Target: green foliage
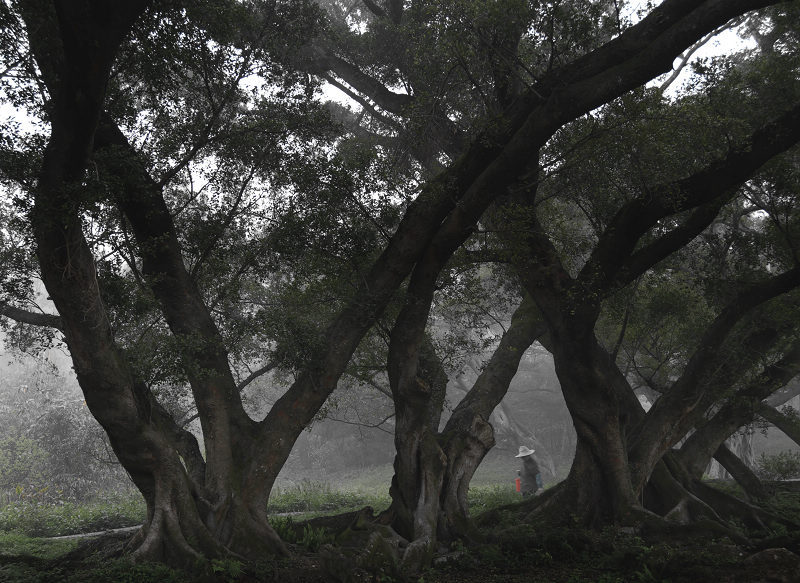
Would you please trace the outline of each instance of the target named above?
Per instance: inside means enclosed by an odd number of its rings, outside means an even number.
[[[388,506],[390,501],[387,495],[372,494],[360,491],[335,490],[328,483],[305,480],[292,487],[277,490],[271,495],[268,509],[269,513],[294,512],[316,512],[336,510],[341,511],[352,510],[371,505],[377,512]]]
[[[231,559],[215,559],[211,561],[210,566],[211,571],[215,576],[217,580],[232,583],[237,581],[244,571],[243,565],[240,561]]]
[[[118,583],[189,583],[196,580],[187,574],[156,563],[140,563],[134,564],[126,560],[115,559],[98,562],[91,561],[78,565],[65,565],[40,563],[14,562],[0,564],[0,581],[18,583]]]
[[[297,542],[297,535],[292,518],[287,516],[270,516],[269,519],[270,524],[280,538],[284,541],[289,543],[293,543]]]
[[[162,564],[156,563],[131,563],[129,560],[110,560],[102,564],[87,564],[88,569],[63,573],[61,581],[65,583],[107,583],[112,581],[116,583],[186,583],[191,580],[186,573],[172,569]]]
[[[271,516],[269,520],[271,525],[282,540],[288,543],[294,543],[302,545],[312,552],[316,552],[322,544],[331,544],[335,542],[335,535],[323,527],[314,527],[308,524],[304,525],[302,531],[299,530],[299,525],[296,525],[291,517],[275,516]]]
[[[769,455],[762,453],[757,462],[757,472],[760,478],[766,480],[786,480],[796,478],[800,478],[800,452],[784,451],[773,455]]]
[[[335,536],[326,529],[321,527],[319,528],[312,527],[311,525],[305,525],[302,535],[299,540],[299,543],[306,547],[310,552],[316,552],[321,545],[333,543],[335,540]]]
[[[43,478],[48,454],[40,448],[37,442],[23,435],[8,435],[0,440],[0,488],[4,491],[13,490],[17,498],[35,497],[39,492],[36,491],[47,487]]]
[[[0,384],[0,506],[15,502],[37,504],[58,504],[93,499],[100,492],[121,492],[133,490],[130,481],[113,456],[102,429],[91,416],[75,381],[60,372],[65,366],[58,366],[64,357],[54,351],[38,357],[11,351],[2,354],[4,369]]]
[[[141,524],[144,520],[146,511],[144,501],[138,494],[113,499],[82,503],[47,504],[27,502],[18,502],[0,507],[0,527],[3,531],[23,534],[29,536],[57,536],[98,531]]]
[[[0,557],[9,556],[27,555],[44,559],[51,559],[62,555],[74,549],[77,545],[77,540],[45,540],[41,538],[35,538],[16,533],[5,533],[0,533]]]
[[[498,485],[492,486],[470,487],[468,494],[468,504],[470,511],[473,515],[482,512],[495,508],[520,501],[520,495],[512,486]]]
[[[370,492],[358,489],[335,489],[329,483],[309,480],[305,480],[292,487],[276,489],[270,497],[268,512],[273,515],[270,519],[278,529],[286,527],[291,521],[290,517],[273,516],[280,513],[315,513],[344,512],[360,509],[366,506],[372,507],[376,513],[388,507],[391,501],[387,493]],[[468,494],[468,505],[474,515],[491,509],[520,501],[520,496],[511,487],[504,485],[489,485],[485,486],[470,487]]]
[[[776,514],[792,521],[796,523],[800,523],[800,496],[797,491],[787,490],[782,490],[778,489],[769,499],[766,504],[769,509]]]

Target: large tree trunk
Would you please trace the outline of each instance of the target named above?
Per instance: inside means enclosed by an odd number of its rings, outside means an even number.
[[[575,458],[560,497],[571,497],[572,510],[585,524],[617,523],[626,524],[638,516],[641,505],[632,484],[627,451],[626,430],[631,423],[645,415],[638,401],[610,356],[596,341],[591,327],[563,325],[557,333],[551,333],[554,362],[567,406],[571,414],[577,435]]]
[[[237,554],[255,558],[268,554],[286,554],[285,547],[268,522],[266,513],[271,481],[249,475],[248,468],[262,475],[266,466],[276,476],[283,464],[275,466],[264,463],[269,452],[252,446],[257,427],[244,410],[240,395],[228,363],[227,352],[221,334],[185,265],[172,217],[164,200],[161,188],[150,176],[133,148],[113,121],[104,115],[97,133],[96,145],[102,169],[111,174],[122,187],[118,195],[118,205],[131,224],[143,259],[142,270],[172,332],[184,348],[179,357],[190,384],[200,419],[206,454],[205,472],[195,485],[210,506],[204,514],[204,521],[217,540]]]
[[[441,432],[437,431],[447,379],[440,362],[429,342],[425,342],[419,353],[419,366],[415,386],[420,388],[413,394],[407,391],[396,402],[396,440],[397,452],[391,493],[393,500],[389,513],[395,530],[412,542],[404,560],[410,569],[424,566],[436,544],[457,539],[471,539],[477,536],[469,517],[467,498],[470,481],[480,463],[494,444],[494,431],[487,421],[492,411],[503,398],[526,350],[545,330],[532,300],[525,298],[513,315],[511,323],[490,360],[469,391],[456,408]],[[437,387],[432,392],[428,387]]]
[[[99,290],[92,253],[83,235],[80,212],[88,191],[81,185],[102,108],[106,79],[119,44],[147,2],[133,2],[111,12],[90,2],[68,4],[53,12],[52,7],[30,4],[23,7],[32,47],[48,81],[52,95],[50,139],[44,155],[31,218],[44,283],[62,319],[64,334],[88,408],[106,431],[113,449],[146,500],[147,518],[131,549],[134,557],[191,566],[200,557],[224,556],[231,551],[255,558],[265,551],[286,550],[265,520],[266,496],[253,500],[242,487],[242,482],[231,482],[234,464],[241,463],[231,445],[231,434],[242,434],[226,429],[227,418],[211,417],[222,422],[203,428],[219,437],[224,450],[208,452],[209,465],[203,460],[194,437],[176,426],[142,382],[137,381],[114,338]],[[213,346],[209,358],[225,359]],[[51,49],[63,42],[64,53]]]
[[[404,558],[409,567],[415,569],[429,562],[435,549],[439,511],[439,500],[448,459],[437,441],[438,430],[448,378],[430,342],[427,337],[411,360],[394,358],[393,363],[398,366],[390,367],[390,381],[392,385],[395,405],[395,442],[396,452],[391,490],[392,502],[389,512],[392,517],[392,526],[399,534],[411,542]],[[392,340],[400,338],[399,331]]]
[[[472,415],[464,414],[454,421],[452,416],[443,432],[438,438],[447,460],[445,475],[439,499],[440,511],[437,529],[437,535],[440,541],[451,541],[459,539],[471,539],[477,536],[475,528],[470,519],[467,497],[472,477],[485,456],[495,443],[493,428],[481,415],[473,412]]]

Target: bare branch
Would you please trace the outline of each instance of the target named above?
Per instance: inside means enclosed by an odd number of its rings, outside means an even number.
[[[709,33],[692,46],[679,57],[680,61],[679,65],[675,68],[670,76],[659,86],[659,90],[663,93],[674,83],[688,64],[694,54],[701,48],[714,38],[723,32],[734,28],[742,23],[746,18],[742,16],[733,20]]]
[[[34,312],[26,310],[4,303],[0,303],[0,315],[5,316],[15,321],[22,323],[36,326],[53,328],[62,331],[64,331],[63,322],[60,316],[41,312]]]
[[[281,359],[276,359],[266,363],[266,364],[252,372],[244,379],[236,385],[240,392],[255,380],[279,366]]]

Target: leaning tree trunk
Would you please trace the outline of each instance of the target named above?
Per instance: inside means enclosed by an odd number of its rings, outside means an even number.
[[[766,492],[763,485],[758,477],[750,468],[746,463],[735,454],[723,443],[717,449],[714,454],[714,457],[720,464],[744,490],[748,497],[752,500],[759,500],[766,497]]]
[[[793,391],[787,388],[800,369],[800,343],[794,343],[779,360],[767,366],[747,386],[743,387],[708,419],[696,427],[695,431],[685,440],[675,457],[686,469],[691,476],[699,478],[713,455],[744,489],[751,499],[763,498],[764,492],[762,484],[749,467],[724,445],[725,440],[742,427],[752,423],[758,410],[772,416],[774,412],[781,418],[775,417],[781,423],[784,417],[761,400],[766,399],[776,405],[793,396]],[[713,395],[703,401],[701,409],[706,410],[713,401]]]
[[[469,517],[467,498],[470,481],[482,460],[495,443],[493,428],[489,422],[491,414],[503,399],[526,351],[545,331],[545,325],[535,304],[529,296],[525,296],[513,315],[509,326],[487,364],[467,394],[456,407],[438,438],[447,459],[447,467],[440,500],[441,507],[438,530],[440,539],[446,541],[475,536],[475,529]]]
[[[558,493],[559,503],[567,503],[574,514],[586,525],[607,524],[627,524],[640,514],[641,505],[632,487],[625,433],[628,423],[645,414],[630,388],[611,358],[597,342],[590,327],[584,331],[564,327],[556,334],[551,333],[555,366],[567,406],[571,414],[577,435],[577,442],[574,461],[565,483]]]

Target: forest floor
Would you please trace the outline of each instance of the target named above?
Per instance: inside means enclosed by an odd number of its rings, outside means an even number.
[[[564,528],[546,531],[531,524],[497,524],[484,544],[468,547],[456,545],[439,553],[432,568],[410,578],[388,566],[368,572],[356,569],[347,573],[348,582],[475,583],[683,583],[707,581],[717,583],[800,583],[800,530],[746,533],[753,544],[739,546],[728,539],[711,537],[705,530],[675,530],[669,535],[649,536],[645,534],[609,529],[600,532],[574,528]],[[118,581],[136,583],[265,583],[272,580],[284,583],[311,583],[335,581],[329,574],[330,555],[326,553],[327,543],[334,542],[334,530],[324,528],[325,518],[309,521],[283,518],[277,530],[290,540],[291,558],[244,565],[235,560],[215,561],[196,573],[178,572],[156,564],[135,564],[95,551],[119,549],[130,533],[123,532],[81,541],[38,538],[7,534],[0,536],[0,583],[110,583]],[[775,483],[769,504],[774,511],[800,520],[800,483]]]

